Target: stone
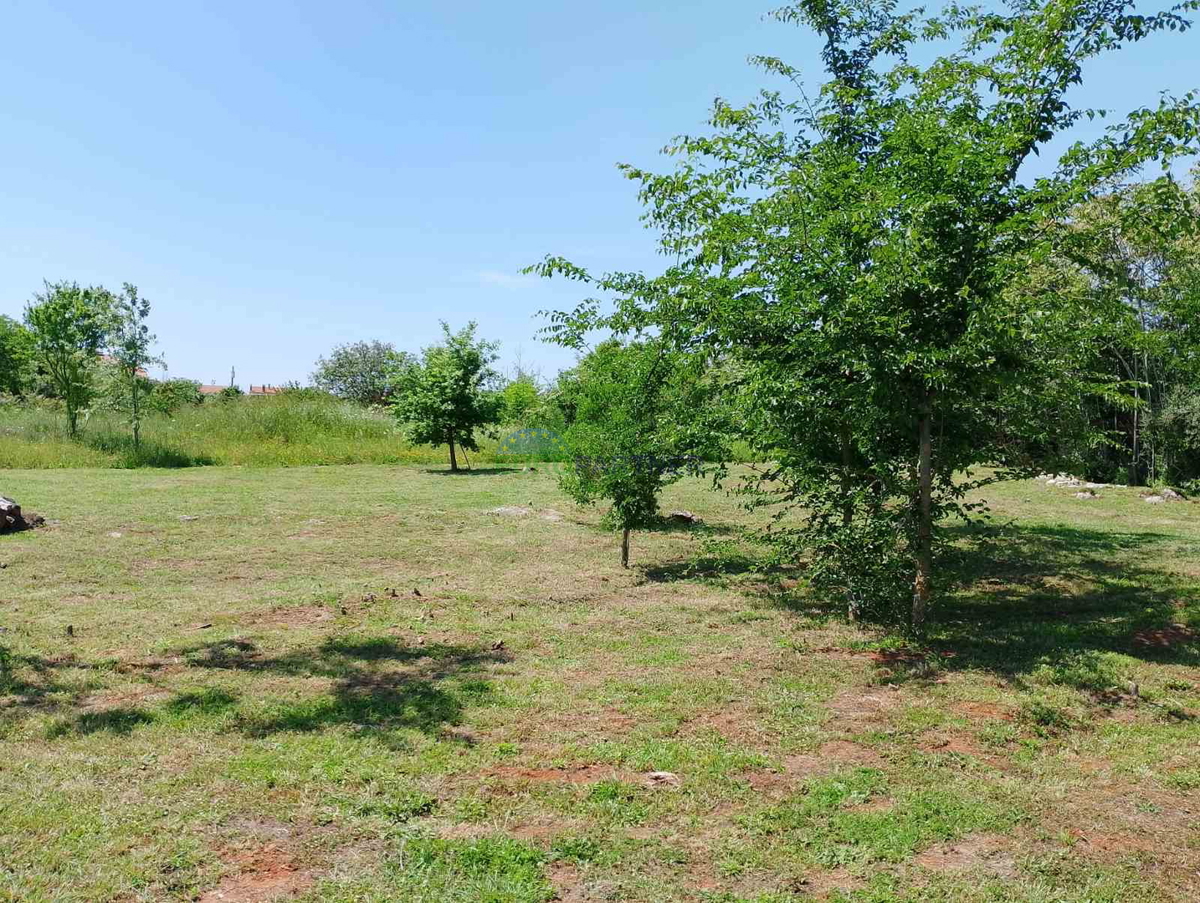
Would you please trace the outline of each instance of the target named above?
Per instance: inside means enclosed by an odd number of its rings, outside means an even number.
[[[696,524],[700,522],[700,518],[690,511],[682,510],[671,512],[668,517],[672,522],[686,524]]]
[[[4,496],[0,496],[0,533],[7,532],[15,532],[45,525],[45,520],[41,516],[23,511],[20,505],[14,500]]]
[[[1075,493],[1075,499],[1086,500],[1093,500],[1099,497],[1095,492],[1089,489]]]
[[[1165,500],[1163,496],[1155,494],[1153,495],[1145,496],[1143,500],[1149,504],[1162,504]]]
[[[1184,501],[1185,499],[1183,495],[1176,491],[1170,488],[1163,488],[1158,494],[1168,501]]]

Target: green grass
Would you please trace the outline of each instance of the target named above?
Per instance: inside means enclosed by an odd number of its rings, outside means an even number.
[[[1133,490],[1105,490],[1091,503],[1037,482],[991,488],[987,495],[1001,525],[990,537],[958,533],[950,583],[921,649],[880,631],[851,627],[791,575],[751,569],[752,553],[723,532],[746,517],[734,501],[690,481],[671,488],[664,504],[696,511],[706,528],[634,534],[632,570],[619,568],[616,538],[560,496],[551,473],[487,468],[453,478],[440,467],[359,465],[350,467],[5,470],[0,490],[52,520],[48,528],[0,538],[0,900],[123,901],[266,899],[275,892],[307,901],[802,901],[1185,901],[1200,898],[1200,773],[1200,508],[1186,503],[1146,506]],[[723,557],[702,539],[731,542]]]
[[[141,449],[134,449],[127,422],[117,414],[98,412],[87,417],[76,440],[67,436],[65,415],[48,403],[35,406],[0,404],[0,468],[34,468],[147,467],[170,468],[213,465],[286,466],[374,463],[379,464],[443,463],[449,454],[446,449],[411,445],[395,420],[386,414],[330,399],[282,395],[269,397],[210,400],[199,406],[185,408],[170,416],[152,413],[143,418]],[[496,437],[481,437],[479,453],[467,453],[472,463],[524,463],[499,453],[500,440],[514,428],[502,428]]]

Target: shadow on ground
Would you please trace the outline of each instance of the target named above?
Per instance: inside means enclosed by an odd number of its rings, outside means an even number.
[[[218,640],[174,650],[171,655],[182,658],[188,670],[201,669],[240,672],[250,675],[328,678],[332,681],[328,692],[271,703],[259,711],[243,714],[237,710],[238,696],[221,688],[189,688],[156,710],[122,704],[102,711],[79,711],[85,700],[79,693],[65,695],[53,675],[58,668],[93,668],[79,661],[22,660],[34,671],[35,681],[14,682],[8,692],[25,696],[20,705],[9,709],[69,711],[48,730],[49,738],[105,731],[121,735],[162,718],[234,714],[232,726],[249,736],[260,737],[283,731],[317,731],[343,724],[390,742],[394,731],[417,730],[434,736],[460,720],[464,706],[488,698],[492,692],[484,670],[486,664],[510,660],[506,652],[450,643],[408,646],[390,638],[330,638],[316,647],[273,656],[264,654],[255,643],[240,639]]]
[[[925,642],[938,656],[940,669],[985,670],[1018,684],[1037,672],[1039,678],[1092,690],[1106,689],[1121,679],[1108,653],[1120,653],[1153,662],[1200,666],[1200,583],[1165,569],[1163,552],[1186,541],[1173,535],[1080,529],[1076,527],[1012,525],[981,531],[964,526],[949,528],[951,550],[941,562],[948,589],[931,613]],[[729,580],[752,595],[797,614],[816,619],[845,619],[845,602],[817,598],[803,585],[801,569],[768,568],[746,555],[701,557],[644,568],[648,581]]]
[[[1167,545],[1180,543],[1180,538],[1161,534],[1110,532],[1059,526],[1009,526],[979,537],[962,528],[956,533],[959,542],[945,564],[957,588],[934,610],[928,633],[928,643],[949,653],[944,666],[953,669],[983,669],[1017,682],[1039,670],[1055,681],[1097,691],[1119,679],[1105,653],[1120,653],[1149,661],[1197,666],[1200,660],[1200,584],[1153,565]]]

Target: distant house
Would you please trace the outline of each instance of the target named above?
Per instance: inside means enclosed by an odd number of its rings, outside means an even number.
[[[198,390],[201,396],[220,396],[226,387],[217,385],[202,385],[198,385]]]
[[[99,359],[106,364],[113,365],[119,364],[116,358],[107,354],[101,354]],[[142,368],[137,368],[136,372],[136,376],[143,379],[150,379],[148,372]]]
[[[283,390],[279,387],[268,385],[263,385],[259,386],[251,385],[249,395],[253,397],[262,396],[271,396],[281,394]]]

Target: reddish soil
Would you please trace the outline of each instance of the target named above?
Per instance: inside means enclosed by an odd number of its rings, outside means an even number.
[[[290,856],[273,846],[269,845],[256,851],[231,855],[227,860],[238,869],[237,873],[227,876],[218,887],[205,893],[200,898],[199,903],[262,903],[298,896],[312,885],[313,877],[311,873],[298,867]]]
[[[1163,628],[1141,631],[1134,635],[1133,640],[1134,644],[1144,647],[1159,648],[1168,648],[1193,643],[1200,639],[1195,631],[1182,624],[1173,624]]]
[[[551,782],[573,784],[586,784],[608,779],[616,779],[628,777],[611,766],[601,765],[580,766],[557,768],[535,769],[512,766],[498,766],[484,772],[485,776],[519,781],[538,782]]]
[[[981,719],[995,719],[1009,721],[1013,720],[1014,716],[1011,710],[997,704],[973,701],[965,701],[953,704],[953,708],[956,713],[965,717],[976,720]]]

